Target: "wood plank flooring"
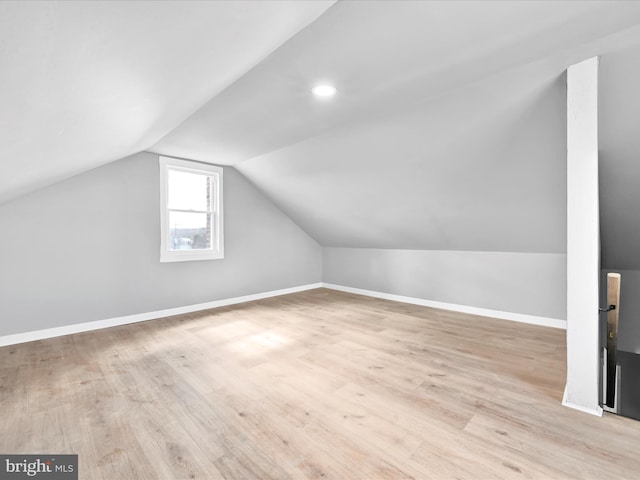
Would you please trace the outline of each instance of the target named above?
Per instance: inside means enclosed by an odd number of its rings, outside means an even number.
[[[640,423],[609,414],[599,418],[561,407],[566,368],[564,331],[380,300],[323,289],[138,324],[0,348],[0,453],[78,453],[81,479],[463,479],[634,479],[640,477]]]

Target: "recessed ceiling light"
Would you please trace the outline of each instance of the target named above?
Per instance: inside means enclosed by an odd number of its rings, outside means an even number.
[[[330,97],[336,94],[337,90],[333,85],[327,84],[320,84],[312,87],[312,93],[319,97]]]

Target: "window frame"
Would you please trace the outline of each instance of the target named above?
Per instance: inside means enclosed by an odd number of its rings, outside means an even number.
[[[223,168],[215,165],[163,156],[159,156],[160,176],[160,224],[161,234],[160,263],[174,262],[224,259],[223,185]],[[205,175],[212,177],[213,185],[213,194],[211,200],[211,238],[212,248],[208,249],[186,250],[170,250],[171,234],[169,222],[170,211],[178,211],[208,214],[209,210],[205,211],[170,209],[168,204],[169,196],[169,170]]]

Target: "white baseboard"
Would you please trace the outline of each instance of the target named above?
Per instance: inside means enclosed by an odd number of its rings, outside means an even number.
[[[72,334],[96,330],[111,327],[141,322],[171,316],[194,312],[219,307],[247,302],[304,291],[322,287],[322,283],[316,283],[301,286],[231,298],[191,305],[107,319],[40,330],[8,335],[0,337],[0,347]]]
[[[379,298],[430,307],[533,324],[566,329],[566,321],[562,320],[535,316],[446,303],[373,291],[326,283],[316,283],[296,287],[225,299],[191,305],[119,317],[28,332],[9,335],[0,337],[0,347],[33,341],[134,323],[193,312],[230,305],[263,299],[322,287],[337,290]]]
[[[336,290],[368,296],[429,307],[495,318],[543,326],[566,329],[566,320],[500,311],[482,308],[441,302],[380,292],[367,290],[328,283],[322,283],[322,287]]]
[[[598,405],[595,409],[593,408],[586,407],[572,403],[567,400],[567,389],[565,385],[565,388],[562,401],[562,405],[585,413],[600,417],[602,417],[603,413],[603,408]]]

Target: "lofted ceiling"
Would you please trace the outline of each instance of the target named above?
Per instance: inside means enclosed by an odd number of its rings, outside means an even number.
[[[416,102],[399,113],[348,124],[339,129],[238,164],[236,168],[266,191],[292,218],[323,245],[352,247],[530,252],[558,252],[565,248],[566,202],[566,124],[566,88],[563,75],[533,68],[526,68],[485,79],[435,98]]]
[[[640,4],[599,2],[377,2],[340,2],[202,108],[150,149],[159,153],[234,165],[322,245],[352,247],[469,250],[558,253],[566,252],[566,86],[563,72],[569,64],[639,41]],[[340,91],[332,101],[316,101],[308,91],[319,80],[332,81]]]
[[[640,3],[629,2],[531,1],[390,1],[347,1],[339,2],[254,68],[212,99],[197,112],[152,147],[151,151],[231,165],[302,141],[351,122],[365,122],[373,116],[386,116],[402,111],[416,102],[471,83],[476,80],[542,59],[639,24],[640,20]],[[334,102],[319,102],[308,94],[314,83],[325,80],[335,83],[340,93]],[[568,65],[558,65],[558,73]]]
[[[640,43],[640,2],[592,1],[378,1],[132,2],[0,2],[0,60],[5,74],[0,79],[0,203],[47,184],[141,150],[225,165],[233,165],[322,245],[360,247],[563,253],[566,247],[566,66],[594,55],[606,55]],[[335,98],[324,102],[311,97],[310,88],[319,81],[332,81],[339,90]]]
[[[146,149],[178,125],[210,99],[234,82],[297,32],[318,17],[332,4],[333,0],[295,2],[250,0],[230,1],[193,1],[0,1],[0,203],[61,179]]]

